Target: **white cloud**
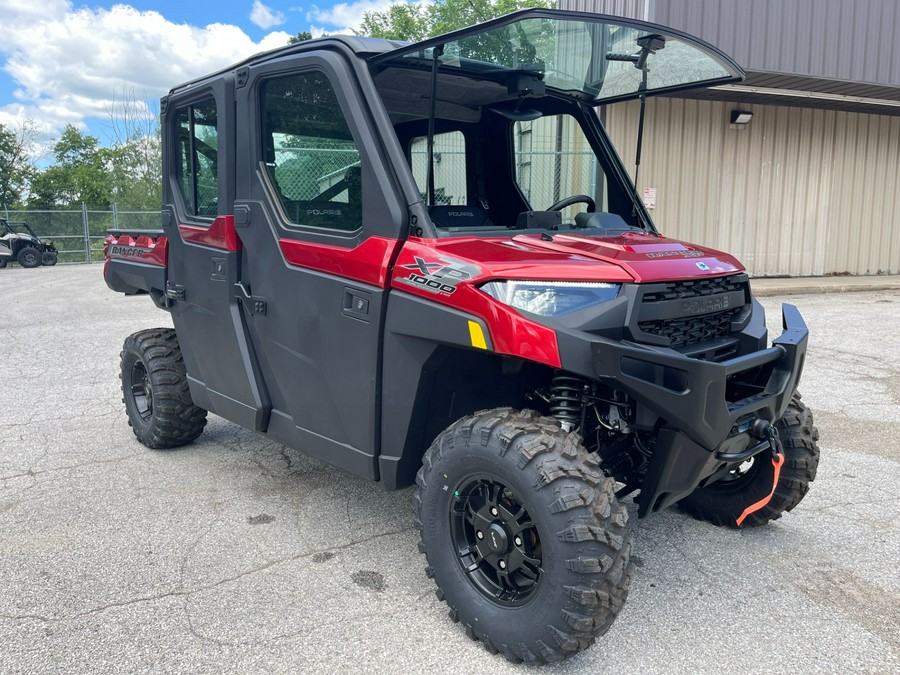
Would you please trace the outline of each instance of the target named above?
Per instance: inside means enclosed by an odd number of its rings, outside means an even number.
[[[3,20],[0,24],[0,56],[7,57],[3,68],[15,83],[14,102],[0,107],[0,124],[30,116],[43,128],[57,131],[66,123],[81,125],[86,117],[105,118],[123,92],[133,92],[138,99],[157,99],[174,85],[225,67],[255,53],[287,44],[289,35],[282,31],[272,32],[257,43],[234,25],[214,24],[203,27],[172,23],[156,11],[140,11],[127,5],[115,5],[109,9],[76,8],[67,0],[44,0],[39,14],[34,8],[38,3],[27,0],[3,0]]]
[[[325,26],[324,31],[332,33],[336,32],[351,33],[360,27],[366,12],[382,12],[387,10],[393,5],[406,3],[408,0],[359,0],[350,3],[343,2],[335,4],[331,7],[323,9],[313,5],[306,18],[310,23],[314,21]],[[428,4],[427,0],[417,0],[408,4]]]
[[[265,30],[285,23],[285,17],[282,12],[276,11],[262,3],[261,0],[254,0],[249,18],[257,26]]]

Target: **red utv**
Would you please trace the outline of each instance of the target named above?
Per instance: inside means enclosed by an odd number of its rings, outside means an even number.
[[[511,660],[542,664],[574,655],[607,630],[624,603],[632,573],[624,496],[633,495],[641,518],[673,505],[704,521],[736,527],[766,524],[799,504],[815,475],[819,454],[811,415],[796,395],[807,346],[807,329],[796,307],[784,305],[784,332],[769,344],[762,307],[751,297],[748,274],[733,256],[660,236],[597,116],[598,105],[737,80],[744,74],[730,58],[698,39],[661,26],[590,14],[531,9],[413,45],[340,35],[284,47],[175,88],[162,101],[165,201],[160,231],[110,233],[104,277],[113,291],[147,294],[172,316],[175,328],[140,331],[125,340],[121,373],[128,419],[139,441],[154,449],[189,444],[202,433],[208,411],[393,490],[416,484],[414,503],[428,574],[468,634]]]

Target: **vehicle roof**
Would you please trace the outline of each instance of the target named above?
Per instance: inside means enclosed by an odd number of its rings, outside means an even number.
[[[243,60],[230,65],[214,72],[175,86],[167,94],[172,95],[219,78],[239,68],[261,63],[299,52],[322,47],[336,46],[347,50],[356,55],[373,55],[395,50],[412,43],[407,42],[351,35],[333,35],[325,37],[312,39],[257,53]]]
[[[458,30],[413,43],[358,36],[341,35],[303,41],[258,54],[210,75],[173,88],[169,95],[212,82],[238,69],[314,49],[334,47],[380,66],[427,67],[441,59],[440,70],[473,77],[506,77],[515,73],[535,74],[557,93],[588,100],[595,105],[645,96],[705,87],[744,79],[745,73],[733,59],[703,40],[677,30],[637,20],[592,13],[538,8],[521,10]],[[443,58],[443,47],[448,47],[456,54]],[[675,46],[662,52],[669,40]]]

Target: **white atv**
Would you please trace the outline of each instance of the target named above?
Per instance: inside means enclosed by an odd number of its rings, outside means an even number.
[[[26,268],[34,268],[42,265],[51,266],[56,264],[58,260],[58,251],[52,241],[39,238],[26,222],[17,222],[11,223],[4,219],[0,219],[0,269],[5,268],[10,260],[14,260]]]

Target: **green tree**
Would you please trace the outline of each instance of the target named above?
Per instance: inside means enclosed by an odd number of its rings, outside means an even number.
[[[313,39],[313,37],[310,31],[301,31],[294,36],[290,37],[288,43],[290,44],[294,44]]]
[[[84,202],[90,208],[108,209],[112,194],[109,167],[113,154],[111,150],[101,147],[97,138],[81,131],[71,124],[66,126],[62,134],[53,147],[54,164],[35,174],[32,180],[28,205],[46,207],[75,205]]]
[[[434,5],[428,5],[408,3],[392,4],[387,10],[380,12],[366,12],[361,26],[359,30],[361,34],[384,39],[411,41],[420,41],[432,35],[433,21],[431,16]]]
[[[116,145],[109,150],[111,159],[108,171],[112,199],[121,210],[158,210],[162,203],[162,180],[161,141],[158,129],[151,135],[135,135],[124,142]]]
[[[34,164],[31,155],[35,145],[38,133],[36,125],[31,120],[26,120],[19,128],[10,128],[0,123],[0,206],[8,208],[18,206],[35,171]]]
[[[123,92],[109,110],[109,127],[108,138],[111,143],[108,170],[113,200],[121,210],[158,210],[162,202],[162,158],[161,133],[158,116],[153,114],[146,103],[138,99],[133,92]]]
[[[427,5],[407,3],[397,4],[382,12],[366,12],[359,30],[360,34],[386,39],[416,41],[473,25],[523,8],[548,8],[555,4],[548,0],[437,0],[432,4]]]

